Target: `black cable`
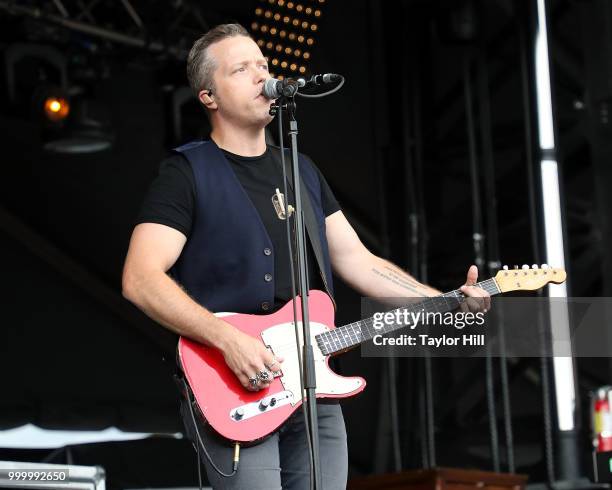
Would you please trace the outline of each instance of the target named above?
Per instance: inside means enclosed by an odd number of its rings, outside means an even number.
[[[420,421],[419,428],[419,433],[421,456],[421,463],[423,468],[428,469],[433,468],[429,461],[429,455],[427,441],[428,443],[428,434],[427,407],[425,391],[425,383],[421,375],[421,367],[419,364],[417,367],[418,390],[419,416]]]
[[[435,437],[434,405],[433,394],[432,359],[427,351],[424,358],[425,386],[427,413],[427,437],[429,454],[428,455],[429,467],[434,468],[436,464]]]
[[[402,468],[402,461],[399,435],[400,437],[397,394],[397,358],[393,357],[387,358],[389,374],[389,405],[392,430],[392,442],[394,461],[394,472],[400,472]]]
[[[540,313],[538,320],[538,329],[540,333],[540,342],[541,346],[540,361],[540,367],[542,383],[542,391],[544,419],[545,449],[545,457],[547,477],[548,482],[551,487],[555,479],[553,439],[552,432],[553,432],[552,415],[550,379],[548,359],[546,353],[546,345],[547,340],[544,329],[544,323]]]
[[[464,95],[466,107],[468,146],[469,152],[470,176],[472,191],[473,235],[473,241],[475,260],[477,266],[481,271],[485,263],[484,250],[484,241],[479,183],[478,164],[476,150],[476,137],[474,131],[474,121],[471,85],[471,59],[467,54],[464,58],[463,69]],[[494,470],[498,473],[500,468],[499,455],[499,450],[494,389],[493,368],[491,346],[487,343],[485,362],[485,388],[489,422],[489,432],[491,447],[491,454]]]
[[[409,80],[409,83],[402,84],[401,98],[402,108],[402,117],[404,176],[404,186],[406,190],[405,196],[410,212],[406,214],[407,221],[405,225],[406,235],[405,241],[406,249],[410,251],[406,256],[407,269],[411,272],[417,280],[423,281],[419,273],[419,209],[415,163],[414,148],[418,145],[415,127],[416,123],[412,120],[417,118],[414,112],[415,108],[415,80],[411,78],[419,70],[414,69],[415,50],[411,49],[406,56],[412,59],[412,70],[408,62],[401,64],[401,75],[404,80]],[[403,38],[407,46],[413,45],[412,29],[406,29]],[[406,14],[406,1],[401,3],[402,12]],[[398,457],[401,463],[402,456],[400,452],[401,446],[397,451]],[[421,445],[425,445],[425,438],[421,438]],[[418,377],[416,382],[422,382]],[[410,415],[406,418],[410,421]]]
[[[193,410],[191,396],[191,391],[184,377],[181,379],[185,387],[185,393],[187,397],[188,405],[192,420],[194,429],[197,437],[197,441],[203,450],[204,454],[214,470],[220,475],[224,477],[231,477],[235,475],[237,471],[238,467],[238,463],[236,460],[233,465],[233,470],[230,474],[225,473],[218,468],[213,461],[204,444],[199,431],[197,424],[196,418]],[[196,448],[199,460],[199,445]],[[200,482],[200,488],[201,486],[201,480]]]
[[[519,44],[524,123],[525,127],[525,158],[527,170],[527,181],[529,204],[529,218],[534,258],[537,263],[541,263],[541,257],[538,239],[536,195],[536,186],[534,175],[533,151],[531,138],[532,130],[530,104],[529,66],[527,56],[527,44],[524,22],[518,22]],[[555,479],[554,448],[553,444],[552,421],[549,368],[546,352],[547,339],[544,330],[544,320],[539,313],[537,321],[537,327],[540,334],[540,369],[542,384],[542,399],[544,422],[544,448],[547,479],[550,486]],[[537,294],[538,298],[542,298],[542,290],[538,290]]]
[[[294,324],[294,331],[296,339],[296,345],[299,345],[299,338],[297,316],[297,312],[295,274],[293,250],[291,236],[291,229],[289,221],[289,207],[287,187],[287,180],[284,153],[284,146],[282,116],[282,105],[279,103],[277,115],[278,119],[279,141],[280,148],[285,211],[286,231],[290,264],[291,287]],[[310,434],[311,430],[306,405],[302,402],[301,406],[303,414],[306,431],[309,456],[310,470],[310,487],[314,489],[314,457]],[[303,396],[304,390],[302,375],[303,371],[303,366],[301,350],[297,347],[297,355],[298,361],[301,396]]]
[[[200,449],[200,445],[196,444],[197,465],[198,475],[199,490],[203,490],[202,479],[201,470]]]
[[[502,399],[502,404],[504,423],[504,430],[506,438],[507,454],[507,468],[509,473],[515,473],[514,447],[512,423],[511,418],[511,411],[509,395],[509,385],[507,365],[507,360],[505,354],[506,347],[505,340],[505,333],[503,329],[503,324],[500,324],[499,340],[500,354],[500,372]]]
[[[332,94],[336,92],[343,86],[345,82],[345,78],[341,75],[341,80],[337,86],[330,90],[322,93],[320,94],[308,94],[302,93],[298,91],[296,95],[307,98],[319,98],[327,96]]]
[[[494,170],[494,159],[491,126],[491,115],[488,72],[486,62],[486,47],[480,42],[478,64],[478,81],[480,93],[480,125],[483,150],[483,165],[485,196],[488,203],[486,216],[488,237],[487,246],[489,259],[487,263],[489,275],[493,277],[500,267],[499,235],[497,217],[497,201]],[[502,419],[503,419],[508,471],[513,474],[515,470],[514,457],[514,450],[507,362],[504,322],[504,311],[503,304],[499,304],[497,308],[498,328],[499,362],[501,386]]]
[[[414,125],[415,173],[415,180],[419,184],[411,188],[415,192],[416,220],[416,227],[417,239],[412,245],[419,250],[413,257],[415,268],[417,264],[417,257],[420,257],[419,267],[415,271],[420,282],[427,283],[428,279],[428,266],[427,262],[428,254],[428,241],[425,206],[423,188],[424,188],[422,136],[420,117],[421,112],[419,90],[420,84],[416,74],[418,70],[412,70],[413,101],[412,120]],[[433,395],[433,362],[426,352],[423,362],[425,387],[423,388],[421,408],[425,424],[424,433],[421,433],[421,446],[423,464],[424,468],[432,468],[435,464],[436,456],[435,433],[435,419]]]
[[[494,472],[500,472],[500,466],[499,443],[497,428],[496,408],[495,404],[493,362],[491,350],[491,346],[487,343],[487,354],[485,359],[486,365],[486,394],[489,417],[489,429],[491,442],[491,446],[493,465]]]

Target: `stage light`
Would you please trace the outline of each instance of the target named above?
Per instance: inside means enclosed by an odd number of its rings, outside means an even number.
[[[45,99],[43,107],[44,113],[47,119],[52,122],[59,122],[64,120],[68,115],[70,111],[70,106],[67,100],[60,97],[56,97],[52,96]]]
[[[550,73],[550,65],[545,1],[537,0],[538,23],[535,41],[535,57],[536,97],[539,144],[541,156],[540,165],[541,187],[545,237],[545,254],[547,263],[552,264],[556,267],[565,267],[566,255],[563,233],[562,204],[560,195],[559,172],[556,156],[556,149]],[[576,395],[570,326],[567,305],[553,307],[554,303],[549,305],[552,336],[551,340],[553,357],[557,416],[557,429],[561,432],[575,430],[575,417]],[[556,285],[550,285],[548,289],[548,297],[567,298],[566,283]]]
[[[253,32],[261,32],[264,37],[257,42],[261,49],[270,53],[271,66],[275,66],[277,71],[286,70],[285,77],[290,72],[298,72],[302,74],[308,71],[307,63],[311,56],[304,48],[314,46],[316,34],[319,28],[318,23],[314,23],[315,19],[322,16],[321,4],[325,4],[324,0],[275,0],[260,0],[260,4],[264,8],[259,7],[255,8],[255,12],[260,18],[255,18],[251,25]],[[295,64],[289,61],[283,61],[277,56],[285,56],[296,60]],[[260,20],[261,16],[271,20],[263,25]],[[304,66],[301,65],[300,60],[304,61]],[[299,45],[299,49],[294,49]]]
[[[81,86],[70,80],[67,68],[69,64],[63,53],[53,47],[31,44],[14,43],[6,47],[5,53],[6,85],[8,98],[7,102],[20,112],[29,108],[29,114],[34,128],[40,131],[39,141],[44,149],[61,152],[80,153],[96,151],[110,147],[114,138],[110,124],[110,118],[103,103],[86,99],[85,94],[89,85]],[[88,104],[92,104],[94,111],[88,111]],[[27,80],[27,84],[16,82]],[[82,68],[92,68],[88,64]]]
[[[73,112],[67,120],[67,113],[62,120],[62,124],[47,128],[44,138],[43,148],[47,151],[72,154],[92,153],[106,150],[112,147],[115,139],[112,129],[108,123],[94,116],[89,109],[89,102],[81,97],[73,101],[75,108]],[[45,111],[48,107],[52,114],[59,114],[66,110],[68,106],[67,102],[49,97],[45,102]]]

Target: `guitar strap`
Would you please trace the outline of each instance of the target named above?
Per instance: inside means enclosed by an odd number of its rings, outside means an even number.
[[[305,227],[312,246],[315,257],[321,274],[325,277],[325,266],[319,232],[318,231],[318,226],[309,193],[304,184],[303,180],[300,175],[300,185],[302,201]],[[293,176],[291,162],[291,158],[285,158],[286,163],[285,167],[289,187],[295,192],[293,186]],[[273,156],[282,173],[282,164],[280,148],[275,147],[271,147]],[[327,293],[336,307],[331,293],[328,289]]]

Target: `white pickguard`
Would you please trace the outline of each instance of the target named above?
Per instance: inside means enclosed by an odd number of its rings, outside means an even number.
[[[265,344],[271,347],[274,354],[284,358],[281,368],[283,374],[280,380],[286,390],[291,391],[294,395],[292,405],[303,399],[305,394],[300,395],[300,372],[298,360],[294,323],[290,322],[271,326],[264,330],[261,335]],[[360,388],[363,382],[361,379],[347,378],[338,375],[329,369],[326,362],[326,357],[319,348],[314,336],[325,331],[329,330],[326,325],[310,321],[310,326],[316,375],[316,394],[338,395],[350,393]],[[301,321],[298,325],[300,343],[300,354],[303,344],[303,335]]]

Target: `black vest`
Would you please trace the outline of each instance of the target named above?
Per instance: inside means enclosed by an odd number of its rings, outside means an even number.
[[[213,141],[192,142],[175,149],[186,157],[192,167],[196,188],[195,211],[190,235],[179,258],[170,272],[196,301],[213,312],[264,313],[274,305],[274,252],[272,243],[257,210],[252,203],[223,153]],[[333,295],[331,267],[326,237],[325,218],[321,201],[320,183],[316,170],[301,154],[299,161],[304,205],[305,221],[309,222],[308,233],[328,294]]]

